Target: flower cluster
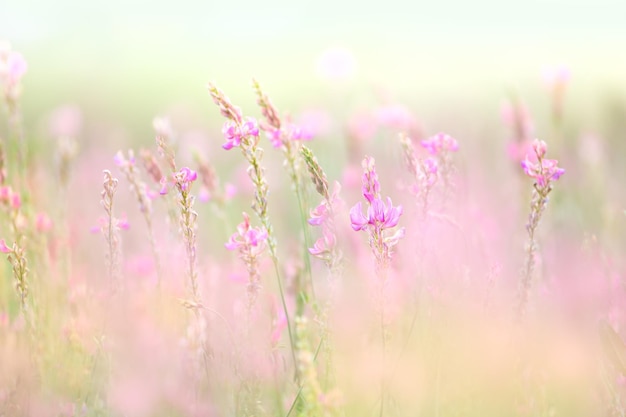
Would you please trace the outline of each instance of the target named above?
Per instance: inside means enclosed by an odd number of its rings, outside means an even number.
[[[392,254],[393,248],[404,235],[404,228],[399,229],[393,234],[389,236],[385,236],[385,230],[395,227],[398,223],[403,211],[402,206],[393,206],[391,198],[387,198],[385,204],[380,195],[380,186],[376,172],[374,159],[370,157],[366,157],[363,161],[362,165],[364,169],[364,173],[362,177],[362,193],[368,204],[367,210],[367,214],[363,216],[363,211],[362,202],[358,202],[350,211],[351,227],[356,231],[365,231],[369,234],[370,245],[376,257],[379,267],[385,265],[390,259]]]
[[[430,192],[437,181],[439,169],[437,159],[432,156],[424,158],[419,158],[413,144],[412,140],[404,134],[400,134],[400,140],[404,155],[404,159],[407,166],[415,181],[411,187],[411,191],[416,195],[418,203],[421,207],[424,216],[428,209]]]
[[[341,190],[340,184],[335,181],[333,190],[328,199],[324,198],[319,205],[310,211],[310,217],[307,222],[313,226],[321,226],[323,236],[316,240],[313,247],[309,249],[309,254],[328,261],[337,261],[332,257],[336,257],[336,240],[333,214],[336,208],[342,203],[338,195]]]
[[[521,165],[524,171],[527,175],[535,180],[538,187],[543,188],[549,186],[551,182],[559,179],[564,174],[565,170],[558,167],[558,160],[544,159],[547,149],[546,142],[535,139],[533,142],[532,147],[536,157],[537,162],[533,163],[527,156]]]
[[[351,225],[354,231],[366,230],[372,228],[382,230],[395,227],[398,223],[402,210],[401,206],[394,207],[390,197],[387,197],[387,203],[383,202],[380,198],[373,199],[367,209],[367,216],[363,215],[362,203],[358,202],[350,211]]]
[[[22,204],[20,194],[16,192],[14,192],[10,186],[0,186],[0,203],[9,207],[13,210],[19,210]]]
[[[432,155],[438,155],[445,152],[456,152],[459,147],[458,142],[454,138],[447,134],[441,132],[427,139],[421,141],[421,145]]]
[[[209,82],[208,89],[214,102],[218,107],[222,115],[228,119],[225,123],[223,131],[227,140],[224,149],[229,150],[236,146],[240,148],[249,165],[247,172],[255,188],[255,196],[253,204],[253,208],[261,221],[268,235],[268,244],[272,257],[276,262],[276,245],[268,215],[267,204],[267,196],[269,191],[265,175],[265,170],[260,164],[264,152],[258,147],[259,139],[259,131],[257,121],[252,118],[243,118],[240,108],[232,104],[228,97],[213,84]]]
[[[185,192],[189,191],[190,186],[197,178],[197,173],[189,168],[184,166],[180,171],[174,174],[174,180],[176,185],[180,190]]]
[[[246,117],[241,123],[232,120],[226,121],[223,127],[222,132],[227,142],[222,145],[223,149],[228,150],[241,145],[242,140],[250,137],[254,138],[258,138],[259,134],[259,129],[258,124],[254,118]]]
[[[543,213],[547,205],[549,193],[552,191],[552,182],[557,180],[564,174],[565,170],[558,167],[558,161],[544,158],[547,152],[547,146],[545,142],[535,139],[532,146],[537,161],[532,163],[528,157],[521,164],[524,171],[527,175],[535,180],[530,207],[530,212],[526,226],[528,237],[527,253],[526,260],[519,289],[517,313],[520,318],[524,314],[532,282],[536,267],[536,254],[538,250],[535,233]]]
[[[179,171],[172,174],[172,177],[169,181],[167,177],[162,177],[160,181],[161,188],[159,192],[162,196],[169,192],[169,186],[174,185],[179,191],[187,193],[189,190],[191,185],[198,177],[197,172],[187,167],[182,167]]]
[[[450,191],[453,186],[452,176],[454,169],[452,158],[452,153],[457,151],[459,147],[457,140],[447,134],[441,132],[421,142],[422,147],[425,148],[428,153],[435,157],[438,165],[438,176],[443,184],[443,188],[442,201],[444,206]]]
[[[268,138],[274,148],[279,148],[287,142],[300,140],[303,141],[312,139],[313,135],[310,131],[294,124],[289,124],[280,128],[275,128],[268,126],[262,126],[263,130],[265,130]]]
[[[248,291],[250,298],[250,303],[252,303],[259,288],[260,274],[258,270],[258,256],[262,253],[265,248],[268,237],[267,231],[261,228],[251,226],[248,214],[244,212],[243,217],[244,221],[237,226],[237,232],[231,236],[225,246],[228,250],[238,250],[239,256],[243,261],[247,268],[249,276]]]
[[[243,215],[244,221],[237,226],[237,232],[233,234],[225,245],[228,250],[238,250],[254,256],[259,255],[265,247],[265,243],[267,239],[267,232],[260,228],[251,227],[249,215],[244,212]]]

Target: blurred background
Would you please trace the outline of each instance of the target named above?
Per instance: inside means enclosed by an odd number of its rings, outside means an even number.
[[[379,97],[382,88],[394,100],[411,105],[420,119],[446,111],[462,117],[466,109],[498,112],[502,98],[515,89],[527,100],[546,109],[542,72],[552,66],[566,66],[572,74],[572,95],[583,112],[599,115],[598,100],[617,96],[626,84],[626,3],[620,0],[436,1],[399,1],[371,2],[327,0],[303,1],[273,0],[220,1],[184,0],[165,2],[148,1],[0,0],[0,39],[6,39],[25,55],[30,67],[24,82],[23,106],[27,120],[35,120],[59,104],[69,103],[81,106],[88,121],[96,112],[109,123],[120,124],[134,141],[146,136],[151,143],[151,120],[155,115],[171,112],[173,108],[186,109],[201,120],[219,118],[211,106],[204,84],[212,79],[246,110],[251,108],[254,99],[249,87],[251,77],[258,78],[281,108],[296,111],[315,104],[335,104],[338,110],[350,109]]]

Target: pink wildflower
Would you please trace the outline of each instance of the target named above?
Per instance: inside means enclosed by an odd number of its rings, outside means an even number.
[[[7,84],[13,85],[19,83],[20,80],[27,71],[28,66],[25,60],[21,54],[17,52],[10,52],[7,58],[6,66],[7,70],[6,76],[7,78]]]
[[[223,149],[228,150],[240,146],[242,140],[247,137],[259,137],[259,131],[258,124],[254,118],[247,117],[240,126],[237,122],[232,120],[226,121],[223,127],[222,132],[227,142],[222,145]]]
[[[160,181],[160,185],[161,187],[159,191],[159,194],[162,195],[166,195],[168,192],[168,182],[166,177],[162,177]]]
[[[122,230],[128,230],[130,229],[130,225],[127,218],[125,214],[124,213],[123,217],[117,220],[117,227]]]
[[[247,213],[243,213],[244,221],[237,226],[237,232],[233,234],[225,245],[226,248],[230,250],[250,251],[251,255],[255,255],[259,253],[264,249],[268,236],[267,231],[263,229],[251,227],[249,217]]]
[[[13,249],[7,246],[7,245],[4,239],[0,239],[0,252],[5,253],[12,253],[13,251]]]
[[[438,170],[438,164],[436,160],[436,159],[430,157],[425,159],[422,162],[423,169],[425,174],[436,174]]]
[[[52,226],[52,222],[48,215],[44,212],[41,212],[36,215],[35,224],[36,230],[41,233],[51,230]]]
[[[310,217],[308,223],[313,226],[319,226],[328,218],[329,214],[329,210],[325,200],[316,207],[310,212]]]
[[[196,171],[194,171],[187,167],[183,167],[178,173],[174,174],[174,179],[177,185],[181,190],[185,192],[189,190],[192,182],[196,181],[198,176]]]
[[[310,254],[319,257],[324,256],[331,253],[336,244],[336,239],[334,235],[331,230],[327,227],[323,227],[323,237],[319,238],[314,244],[313,248],[309,248]]]
[[[278,148],[283,145],[282,144],[282,133],[281,129],[277,129],[273,128],[273,129],[267,131],[267,136],[271,143],[274,148]]]
[[[566,66],[560,65],[558,66],[544,68],[543,73],[543,77],[544,83],[550,88],[555,89],[560,89],[564,88],[569,81],[571,77],[571,72]]]
[[[4,203],[9,201],[12,193],[12,190],[10,186],[1,186],[0,189],[0,202]]]
[[[366,216],[363,212],[362,202],[356,203],[349,212],[350,216],[351,226],[355,231],[366,231],[369,236],[370,246],[376,258],[377,263],[377,267],[384,267],[391,258],[392,254],[393,248],[404,235],[404,229],[397,230],[392,236],[386,236],[385,230],[395,227],[398,223],[399,219],[403,212],[402,206],[394,207],[391,198],[387,196],[386,203],[380,198],[380,188],[373,158],[366,157],[362,164],[365,172],[362,178],[363,184],[362,191],[368,205]]]
[[[294,124],[289,124],[279,129],[271,127],[264,127],[267,133],[267,136],[274,148],[279,148],[287,141],[310,140],[312,137],[312,132]]]
[[[397,104],[383,106],[377,109],[375,113],[376,118],[379,124],[401,130],[407,130],[415,125],[415,121],[410,111],[404,106]]]
[[[237,193],[237,188],[234,184],[230,183],[226,183],[224,186],[224,197],[227,201],[232,199]]]
[[[241,133],[239,128],[234,121],[226,121],[222,129],[222,133],[228,142],[222,145],[223,149],[229,150],[240,145],[241,141]]]
[[[533,149],[538,159],[536,163],[531,162],[528,157],[520,164],[527,175],[535,179],[539,187],[546,187],[552,180],[557,180],[564,174],[565,170],[558,167],[558,160],[544,159],[547,147],[546,143],[537,139],[533,143]]]
[[[60,107],[53,111],[49,118],[48,129],[53,136],[58,138],[65,137],[75,137],[81,129],[82,123],[82,113],[78,107],[68,105],[66,106]]]
[[[371,226],[378,230],[382,230],[394,227],[398,224],[399,218],[403,211],[402,206],[394,207],[390,197],[387,197],[387,205],[379,198],[372,200],[368,208],[366,217],[363,214],[362,207],[362,203],[358,202],[350,211],[351,225],[354,231],[364,230]]]
[[[421,145],[432,155],[437,155],[443,152],[456,152],[458,149],[458,142],[453,137],[441,132],[427,139],[421,141]]]
[[[366,200],[370,203],[375,199],[380,197],[380,185],[377,174],[375,170],[375,161],[373,157],[366,156],[362,163],[364,171],[362,178],[362,193]]]
[[[134,155],[132,151],[129,152],[129,157],[127,160],[126,158],[122,152],[123,151],[118,151],[114,157],[114,161],[115,165],[122,168],[135,165],[135,159]]]

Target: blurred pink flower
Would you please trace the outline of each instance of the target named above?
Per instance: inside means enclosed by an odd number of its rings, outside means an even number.
[[[115,155],[113,159],[115,165],[122,168],[130,166],[134,166],[136,161],[134,154],[131,149],[128,154],[128,159],[125,157],[123,152],[122,151],[118,151]]]
[[[53,111],[49,118],[49,132],[55,137],[76,137],[78,134],[82,126],[82,114],[79,108],[74,106],[66,105],[67,106],[60,107]]]
[[[10,186],[1,186],[0,189],[0,201],[4,203],[9,201],[10,195],[12,194],[12,190]]]
[[[36,214],[35,224],[36,230],[41,233],[47,232],[51,230],[52,226],[52,222],[49,216],[44,212],[40,212]]]
[[[289,123],[279,129],[268,127],[265,128],[266,134],[271,143],[274,148],[280,148],[286,141],[309,140],[313,137],[311,132],[295,124]]]
[[[225,245],[227,249],[232,250],[248,251],[253,255],[259,254],[264,249],[268,234],[264,229],[251,227],[249,216],[244,211],[243,215],[244,221],[237,226],[237,232],[233,234]]]
[[[321,225],[327,221],[330,215],[331,211],[331,207],[328,206],[330,204],[335,207],[342,203],[338,195],[341,190],[341,185],[335,180],[333,191],[330,197],[330,202],[324,199],[320,204],[310,211],[310,218],[308,219],[308,223],[313,226],[317,226]]]
[[[237,193],[237,188],[234,184],[230,183],[226,183],[224,186],[224,197],[226,201],[228,201],[232,199]]]
[[[17,193],[13,193],[11,196],[10,201],[10,203],[11,207],[15,210],[17,210],[21,207],[21,203],[22,204],[20,195]]]
[[[329,216],[329,210],[325,200],[316,207],[310,211],[310,217],[308,220],[309,225],[317,226],[321,225]]]
[[[302,131],[305,132],[304,136],[302,140],[308,140],[314,137],[320,136],[325,134],[329,131],[332,121],[329,113],[321,109],[309,109],[299,114],[299,115],[296,119],[297,125],[301,127]]]
[[[415,120],[407,107],[397,104],[393,104],[380,107],[374,113],[379,124],[389,127],[401,130],[408,130],[415,124]]]
[[[21,206],[21,198],[19,194],[13,191],[10,186],[0,186],[0,203],[7,204],[14,210],[18,210]]]
[[[121,230],[128,230],[130,229],[130,225],[127,218],[126,214],[123,214],[122,218],[118,219],[117,220],[117,227]]]
[[[108,227],[108,220],[103,215],[97,219],[97,225],[93,226],[89,229],[91,233],[96,234],[102,233],[103,228]],[[113,219],[116,221],[116,225],[117,229],[122,230],[130,230],[130,225],[124,213],[123,218],[119,219]]]
[[[317,60],[316,66],[317,74],[322,78],[330,80],[345,80],[350,78],[356,73],[357,65],[356,61],[352,53],[346,49],[338,47],[334,47],[323,51]]]
[[[449,152],[456,152],[458,149],[458,142],[454,138],[447,134],[441,132],[427,139],[421,141],[421,145],[432,155],[437,155],[444,151]]]
[[[363,161],[362,165],[364,172],[362,176],[362,191],[363,195],[368,202],[371,203],[377,198],[379,198],[380,192],[380,185],[375,167],[375,161],[373,157],[366,156]]]
[[[154,260],[149,256],[136,256],[126,262],[126,268],[129,273],[133,276],[139,276],[146,277],[150,276],[154,273],[155,269]]]
[[[336,244],[336,240],[335,236],[332,232],[328,227],[323,227],[323,237],[317,239],[314,244],[313,248],[309,248],[310,254],[315,256],[322,257],[326,255],[331,253]]]
[[[0,239],[0,252],[5,253],[12,253],[13,251],[14,250],[6,245],[5,239]]]
[[[507,153],[509,157],[512,161],[519,162],[523,161],[525,157],[532,149],[532,141],[526,141],[522,142],[512,141],[507,146]]]
[[[543,81],[549,88],[554,89],[559,89],[564,88],[569,81],[571,77],[571,73],[569,69],[564,65],[556,65],[554,66],[545,67],[542,72]]]
[[[8,54],[6,64],[6,83],[10,85],[14,85],[18,83],[27,71],[28,66],[25,60],[21,54],[17,52],[13,51]]]

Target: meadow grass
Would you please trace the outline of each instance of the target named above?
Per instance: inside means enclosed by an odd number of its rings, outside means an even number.
[[[426,132],[411,109],[398,103],[381,104],[334,121],[336,126],[324,126],[324,116],[306,124],[276,107],[267,91],[254,79],[249,90],[259,107],[240,109],[216,84],[208,83],[206,117],[217,123],[197,141],[165,118],[154,118],[154,140],[143,141],[143,149],[81,151],[80,109],[63,107],[55,112],[50,146],[36,146],[34,126],[22,124],[21,103],[26,60],[4,43],[0,51],[0,74],[6,122],[0,131],[0,248],[7,260],[0,269],[0,416],[492,416],[625,415],[626,347],[622,339],[626,304],[624,285],[624,197],[621,159],[612,155],[612,140],[582,134],[568,118],[565,93],[571,81],[562,71],[549,84],[547,122],[536,124],[520,96],[505,97],[501,133],[490,133],[499,146],[460,133]],[[438,128],[457,132],[453,119]]]

